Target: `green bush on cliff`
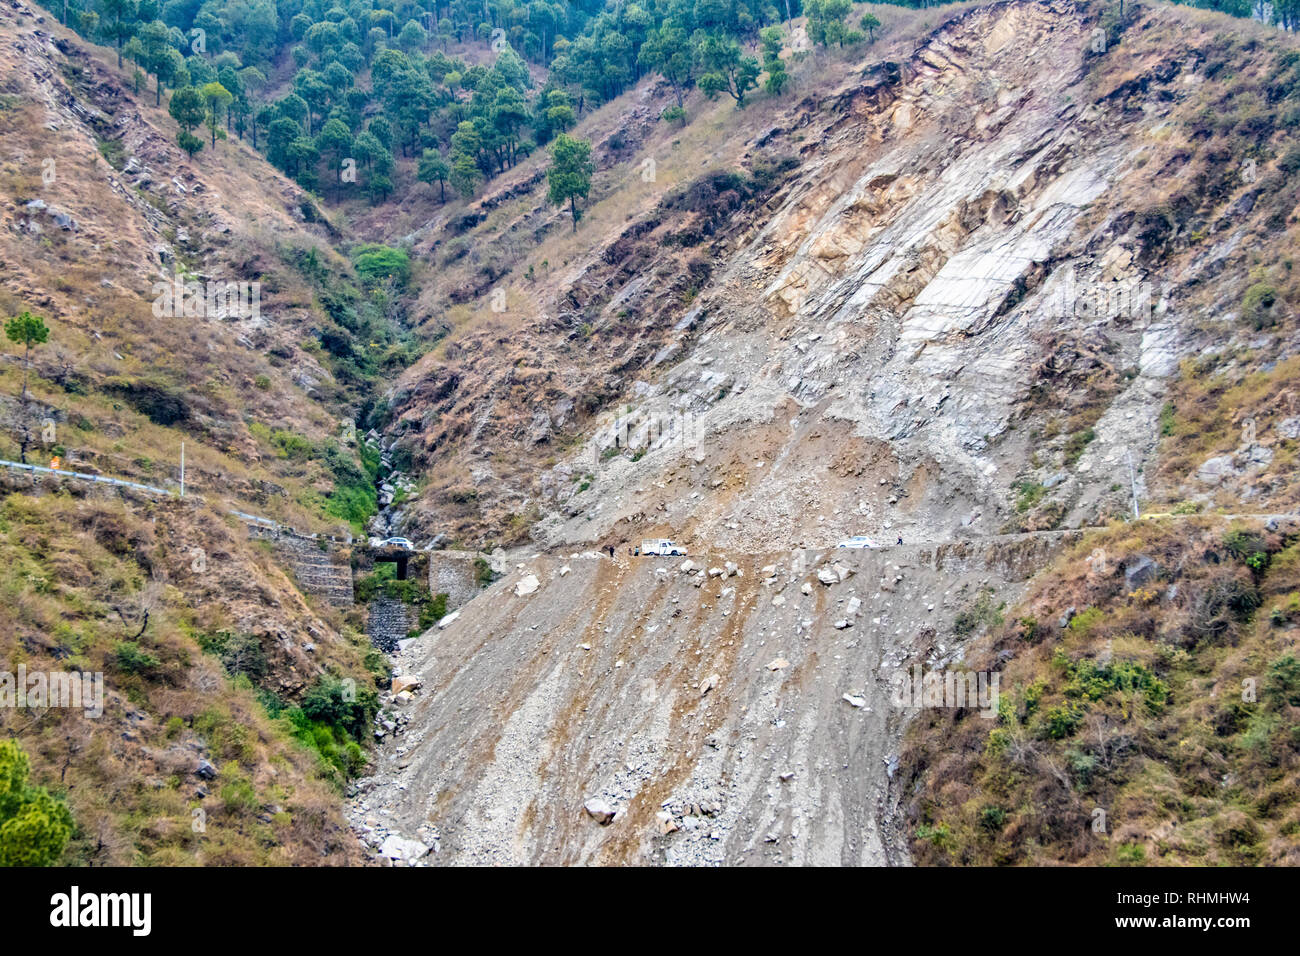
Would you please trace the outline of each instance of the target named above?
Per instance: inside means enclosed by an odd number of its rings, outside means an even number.
[[[29,763],[27,756],[15,741],[0,742],[0,866],[50,866],[58,860],[72,835],[75,822],[63,801],[51,796],[46,789],[28,785]]]

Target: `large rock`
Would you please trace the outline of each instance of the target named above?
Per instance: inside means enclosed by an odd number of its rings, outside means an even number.
[[[1129,560],[1125,565],[1125,582],[1127,590],[1132,591],[1154,579],[1159,570],[1155,561],[1146,555],[1139,555]]]
[[[540,583],[538,578],[534,574],[529,574],[520,580],[515,587],[514,592],[516,596],[524,596],[532,594],[538,590]]]
[[[609,824],[614,818],[615,812],[609,804],[600,798],[590,798],[584,804],[584,810],[597,822],[603,826]]]
[[[1231,456],[1217,456],[1206,460],[1197,471],[1198,480],[1206,484],[1218,484],[1228,478],[1237,476],[1240,472],[1236,467]]]
[[[412,862],[421,858],[429,852],[429,847],[417,840],[407,839],[395,834],[390,834],[383,842],[379,849],[380,855],[392,860],[401,860],[405,862]]]
[[[414,690],[423,685],[420,679],[412,675],[397,675],[392,678],[391,688],[392,694],[397,694],[403,691]]]

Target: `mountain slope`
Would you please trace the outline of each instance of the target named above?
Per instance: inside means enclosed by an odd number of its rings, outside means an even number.
[[[1287,655],[1296,652],[1287,571],[1250,576],[1270,561],[1289,569],[1294,529],[1270,513],[1294,510],[1297,172],[1289,137],[1300,115],[1300,61],[1290,37],[1182,8],[1135,7],[1122,22],[1097,5],[1013,1],[942,12],[938,26],[896,31],[861,64],[795,63],[796,90],[739,115],[705,105],[683,131],[640,125],[662,91],[647,88],[586,121],[602,162],[587,220],[572,234],[526,169],[464,219],[435,223],[416,240],[448,270],[420,300],[447,335],[394,389],[391,434],[426,470],[430,483],[402,515],[412,532],[510,546],[496,564],[509,577],[398,661],[422,680],[406,734],[353,815],[374,844],[389,833],[374,810],[393,809],[399,834],[436,848],[434,861],[597,862],[1137,862],[1185,815],[1207,814],[1220,853],[1195,853],[1199,833],[1169,861],[1285,861],[1294,851],[1290,804],[1277,791],[1293,763]],[[855,532],[904,543],[903,583],[950,548],[996,549],[1006,534],[1094,527],[1076,546],[1018,562],[948,568],[893,606],[888,550],[832,586],[788,567],[790,548],[824,549]],[[910,715],[890,703],[891,678],[910,667],[1003,674],[1005,713],[923,709],[905,744],[895,736]],[[1219,747],[1205,744],[1203,688],[1228,685],[1254,673],[1271,710],[1228,714]],[[667,535],[699,552],[695,595],[673,568],[656,578],[652,560],[627,565],[627,544]],[[1270,759],[1268,777],[1215,804],[1199,801],[1218,765],[1239,781]],[[753,580],[762,564],[777,569],[772,588],[809,583],[806,620]],[[1087,844],[1093,799],[1103,799],[1117,841]],[[615,545],[616,559],[574,558],[566,575],[557,552]],[[1106,572],[1080,591],[1081,560],[1103,548]],[[1130,696],[1160,688],[1164,717],[1152,722]],[[706,573],[725,553],[746,571],[742,582]],[[1177,511],[1168,523],[1125,523],[1137,501],[1143,512]],[[665,156],[666,180],[648,183],[630,172]],[[604,830],[585,803],[595,797],[620,814]],[[870,607],[854,622],[818,594]],[[1184,788],[1148,785],[1164,761]],[[1145,760],[1117,758],[1112,738],[1134,743]],[[1066,759],[1108,769],[1072,777]],[[1083,728],[1106,721],[1097,750]],[[1174,732],[1196,749],[1169,755]]]
[[[0,9],[0,209],[0,303],[7,318],[27,310],[45,319],[49,340],[34,347],[29,374],[20,347],[0,367],[0,456],[125,479],[178,492],[181,445],[185,443],[185,499],[4,471],[0,521],[4,574],[0,671],[82,671],[104,675],[104,715],[57,708],[0,709],[0,727],[29,753],[35,779],[65,797],[78,827],[62,859],[73,864],[284,864],[360,862],[361,856],[338,811],[347,776],[363,764],[376,678],[386,678],[386,664],[369,650],[360,616],[313,598],[229,510],[259,514],[308,531],[346,532],[346,522],[327,510],[346,473],[375,493],[339,427],[355,418],[355,387],[340,380],[312,330],[332,327],[301,264],[315,261],[346,279],[351,267],[331,248],[332,226],[305,222],[315,204],[238,143],[224,143],[210,163],[188,163],[174,144],[174,123],[149,95],[134,95],[112,63],[24,3]],[[160,284],[178,276],[186,282],[260,282],[259,310],[184,313],[155,308]],[[342,686],[356,687],[355,703],[342,699]]]
[[[448,308],[449,337],[399,382],[390,431],[427,469],[431,487],[409,510],[412,529],[492,542],[618,542],[658,533],[725,546],[823,545],[855,531],[915,539],[1092,522],[1130,510],[1129,460],[1140,497],[1210,499],[1212,490],[1183,471],[1148,485],[1164,398],[1182,360],[1224,341],[1252,342],[1238,307],[1261,270],[1279,302],[1294,299],[1293,275],[1283,262],[1297,192],[1285,139],[1295,111],[1294,69],[1281,38],[1221,48],[1212,19],[1170,58],[1167,32],[1196,19],[1189,11],[1141,8],[1125,23],[1099,27],[1096,10],[1072,3],[975,7],[916,39],[901,35],[859,64],[797,76],[795,92],[738,116],[710,106],[683,132],[638,123],[655,109],[626,99],[617,124],[603,110],[583,132],[617,129],[587,221],[569,238],[527,170],[464,222],[433,229],[432,249],[449,271],[425,290],[421,302]],[[615,447],[622,419],[635,431],[661,419],[664,450]],[[1290,355],[1291,309],[1279,306],[1257,334]],[[1099,55],[1090,48],[1097,28],[1124,38]],[[647,185],[632,172],[651,160],[662,177]],[[1228,83],[1216,80],[1234,56],[1245,62]]]

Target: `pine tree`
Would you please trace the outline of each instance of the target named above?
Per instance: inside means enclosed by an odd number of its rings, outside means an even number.
[[[579,198],[586,198],[591,188],[591,177],[595,169],[591,159],[591,142],[574,138],[562,133],[556,139],[551,149],[552,164],[548,171],[548,199],[554,206],[569,202],[574,232],[581,214],[575,202]]]

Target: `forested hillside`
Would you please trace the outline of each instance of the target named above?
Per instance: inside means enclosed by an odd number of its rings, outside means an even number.
[[[760,85],[778,93],[787,81],[782,58],[795,17],[806,16],[806,39],[814,44],[849,46],[873,42],[880,20],[870,13],[853,18],[851,0],[646,0],[642,2],[471,0],[206,0],[52,0],[50,10],[85,37],[115,46],[119,60],[133,64],[137,89],[151,83],[158,103],[168,92],[179,143],[192,156],[230,136],[246,139],[301,185],[334,200],[357,195],[377,204],[418,179],[471,198],[489,181],[570,128],[583,113],[617,97],[647,74],[659,74],[678,95],[666,118],[683,119],[683,92],[694,88],[744,104],[747,93]],[[1280,0],[1266,8],[1249,0],[1212,0],[1194,5],[1242,16],[1264,16],[1291,29],[1296,23],[1298,0]],[[903,6],[930,7],[930,0],[909,0]],[[402,159],[411,160],[409,174],[397,171]]]

